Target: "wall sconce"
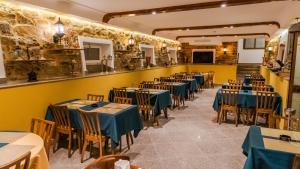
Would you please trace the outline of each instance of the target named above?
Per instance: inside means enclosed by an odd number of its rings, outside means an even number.
[[[269,46],[271,47],[268,47],[268,51],[270,52],[273,51],[273,47]]]
[[[162,44],[162,48],[166,48],[167,47],[167,43],[166,45],[165,40]]]
[[[60,19],[60,17],[57,22],[54,24],[55,28],[54,42],[57,43],[57,42],[61,43],[61,38],[65,35],[64,32],[64,25]]]
[[[180,46],[178,46],[177,50],[180,51],[182,50],[182,47]]]
[[[225,46],[223,49],[224,55],[228,54],[227,53],[227,48]]]
[[[131,47],[133,47],[135,43],[135,41],[132,34],[131,35],[128,41],[128,45]]]

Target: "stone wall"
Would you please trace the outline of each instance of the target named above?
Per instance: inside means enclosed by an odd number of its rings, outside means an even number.
[[[234,61],[237,57],[237,42],[223,42],[223,44],[221,45],[202,46],[190,45],[188,43],[182,44],[182,49],[183,47],[184,54],[187,58],[189,63],[193,62],[192,61],[192,53],[193,49],[215,49],[216,53],[214,54],[216,55],[215,58],[216,63],[225,64],[229,63],[230,64],[231,64],[233,59]],[[223,49],[226,48],[227,48],[227,51],[225,55]]]
[[[79,49],[78,36],[83,36],[96,38],[109,39],[113,40],[114,48],[118,45],[126,46],[132,32],[118,28],[100,24],[95,22],[79,18],[62,15],[41,9],[19,6],[6,2],[0,1],[0,36],[7,76],[9,80],[15,80],[26,79],[27,73],[34,69],[39,71],[39,78],[50,78],[68,75],[76,75],[81,73],[81,63],[79,50],[71,50],[67,51],[63,50],[54,50],[62,47],[53,44],[54,25],[60,17],[65,26],[65,35],[62,40],[64,48]],[[168,47],[177,48],[178,42],[139,33],[134,33],[135,44],[132,51],[137,51],[139,43],[155,45],[155,52],[158,57],[162,56],[160,53],[161,45],[164,41]],[[115,65],[123,65],[121,63],[115,63]],[[121,59],[116,59],[117,62]]]

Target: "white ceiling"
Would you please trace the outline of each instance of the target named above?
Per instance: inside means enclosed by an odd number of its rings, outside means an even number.
[[[222,8],[218,8],[188,11],[158,14],[116,18],[111,20],[109,24],[127,28],[134,31],[138,31],[151,34],[152,30],[156,28],[171,27],[199,26],[206,25],[211,25],[228,24],[254,22],[273,21],[279,22],[283,28],[288,27],[295,17],[300,16],[300,1],[287,1],[283,2],[273,2],[257,4],[237,6]],[[197,3],[218,0],[146,0],[17,0],[67,13],[99,21],[101,21],[105,13],[112,12],[118,12],[130,10],[135,10],[160,7]],[[168,31],[158,32],[157,35],[173,39],[177,36],[186,35],[224,34],[241,33],[268,33],[272,36],[279,29],[274,26],[254,26],[252,27],[233,28],[233,29],[228,28],[204,30],[176,31]],[[239,38],[233,37],[220,38],[225,41],[235,41]],[[193,41],[198,38],[189,38]]]

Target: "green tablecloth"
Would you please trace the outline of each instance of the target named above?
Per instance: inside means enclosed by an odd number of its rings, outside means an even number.
[[[252,90],[252,84],[249,84],[243,83],[242,88],[242,90]],[[229,85],[229,83],[224,83],[222,86],[223,89],[227,88]],[[275,91],[274,90],[273,86],[269,85],[267,85],[271,88],[271,92]]]
[[[133,130],[134,132],[134,136],[137,137],[139,132],[143,129],[143,123],[139,113],[136,105],[133,105],[125,109],[120,109],[120,111],[114,114],[98,113],[99,115],[101,131],[104,135],[111,137],[111,138],[116,145],[118,144],[121,138],[121,136]],[[80,114],[78,110],[74,109],[69,109],[70,113],[70,116],[72,127],[76,129],[81,129],[83,128],[81,122]],[[110,103],[107,102],[99,102],[97,103],[98,107],[93,107],[89,105],[81,107],[79,108],[81,109],[89,111],[106,105]],[[45,118],[47,120],[53,120],[54,118],[52,114],[52,112],[50,108],[48,108]],[[65,103],[71,102],[80,99],[76,99],[57,104],[58,105]]]
[[[0,143],[0,148],[8,144],[9,143]]]
[[[290,169],[291,167],[292,161],[295,155],[294,154],[280,151],[266,149],[264,145],[263,138],[262,134],[261,133],[260,127],[255,126],[251,126],[244,141],[242,146],[243,152],[247,157],[247,159],[244,166],[244,169]]]
[[[244,108],[255,108],[256,106],[256,95],[253,94],[251,90],[241,90],[238,97],[238,106]],[[220,109],[222,98],[222,96],[221,89],[219,89],[216,94],[215,99],[213,105],[213,107],[215,111],[219,111]],[[277,115],[281,115],[282,113],[282,99],[280,95],[277,95],[276,97],[275,110]]]
[[[170,92],[166,90],[161,90],[160,92],[153,94],[151,94],[151,99],[150,101],[154,111],[154,115],[157,116],[161,114],[161,110],[162,110],[172,105],[172,99],[170,95]],[[127,92],[127,96],[130,98],[132,98],[132,103],[136,105],[137,104],[136,93],[134,90],[128,90]],[[111,103],[114,99],[114,95],[113,90],[110,90],[108,97],[109,101],[111,101]],[[146,90],[148,89],[143,89]]]
[[[185,79],[182,81],[188,84],[188,86],[187,86],[190,91],[195,92],[198,90],[198,85],[196,79]]]

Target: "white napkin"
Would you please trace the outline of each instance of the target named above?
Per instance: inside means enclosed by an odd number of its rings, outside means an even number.
[[[116,161],[114,165],[114,169],[130,169],[130,162],[126,160],[121,160],[121,159],[117,161]]]

